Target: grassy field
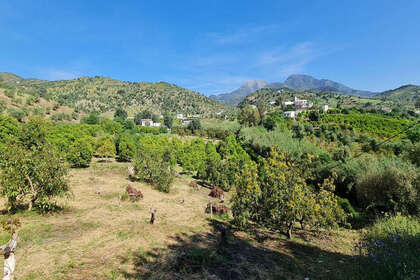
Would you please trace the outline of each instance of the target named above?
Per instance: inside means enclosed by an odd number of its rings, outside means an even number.
[[[297,232],[294,240],[286,240],[283,235],[257,230],[248,233],[232,230],[228,233],[228,245],[221,246],[219,241],[220,235],[219,227],[227,225],[229,217],[212,217],[204,213],[205,207],[209,200],[209,190],[202,187],[198,190],[193,190],[188,185],[191,180],[186,174],[176,179],[173,188],[169,194],[161,193],[142,183],[128,181],[126,169],[127,164],[119,163],[96,163],[87,169],[72,169],[70,180],[74,198],[63,202],[64,208],[60,213],[42,216],[34,212],[25,212],[14,214],[22,219],[22,227],[19,233],[20,239],[16,253],[17,265],[15,273],[18,280],[28,279],[303,279],[307,276],[311,279],[335,279],[352,265],[353,246],[359,237],[359,232],[352,230],[341,230],[327,236],[308,232]],[[123,193],[128,183],[142,191],[145,198],[137,202],[123,201],[120,208],[118,202],[118,195]],[[157,218],[154,225],[149,224],[149,207],[157,208]],[[1,235],[2,242],[7,241],[7,236]]]

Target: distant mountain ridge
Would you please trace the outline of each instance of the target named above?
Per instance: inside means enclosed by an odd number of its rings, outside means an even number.
[[[229,93],[208,96],[211,98],[215,100],[228,105],[235,106],[239,104],[246,96],[260,89],[268,86],[267,82],[263,80],[253,80],[245,82],[240,88],[239,88]]]
[[[229,105],[236,106],[250,94],[257,90],[264,88],[272,88],[276,89],[281,88],[289,88],[300,92],[305,91],[312,90],[334,92],[348,95],[365,96],[365,97],[374,96],[376,93],[368,91],[353,89],[340,83],[325,79],[317,79],[311,76],[294,74],[287,78],[284,83],[280,82],[266,83],[268,82],[262,80],[250,81],[247,82],[238,89],[229,93],[209,96],[213,99]]]

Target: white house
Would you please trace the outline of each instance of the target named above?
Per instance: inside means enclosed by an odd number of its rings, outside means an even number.
[[[184,119],[182,122],[182,125],[189,125],[190,124],[192,120],[188,119]]]
[[[297,97],[295,95],[295,99],[294,104],[297,108],[307,108],[308,106],[308,101],[306,100],[301,100]]]
[[[155,122],[154,123],[152,119],[142,119],[141,122],[141,126],[157,127],[160,127],[161,125],[161,123]]]
[[[178,119],[184,119],[184,115],[182,114],[177,114],[176,117]]]
[[[283,113],[282,116],[284,117],[295,118],[296,114],[296,112],[294,111],[287,111]]]
[[[305,108],[312,107],[313,104],[308,104],[308,101],[306,100],[302,100],[295,96],[294,99],[294,101],[285,101],[283,104],[287,106],[288,105],[294,105],[299,109]]]
[[[323,111],[326,112],[329,110],[329,106],[327,105],[323,105],[322,108]]]

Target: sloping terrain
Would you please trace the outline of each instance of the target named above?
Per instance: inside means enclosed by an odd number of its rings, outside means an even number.
[[[46,81],[31,79],[23,79],[8,73],[3,73],[0,77],[3,77],[3,83],[10,87],[13,87],[16,91],[20,91],[57,102],[61,106],[67,106],[73,108],[77,111],[94,111],[106,112],[121,107],[129,111],[134,112],[145,109],[148,109],[156,113],[163,113],[167,111],[175,113],[194,114],[200,114],[208,116],[214,113],[226,110],[226,106],[219,103],[196,92],[163,82],[154,83],[146,82],[125,82],[109,78],[101,77],[83,77],[72,80],[52,81]]]
[[[233,230],[229,232],[227,243],[221,248],[220,241],[220,228],[227,225],[226,218],[203,213],[209,200],[209,189],[201,187],[195,191],[188,185],[191,179],[185,176],[177,179],[170,194],[158,192],[146,184],[130,182],[127,177],[127,163],[103,163],[95,162],[89,169],[72,169],[70,183],[75,198],[64,202],[65,207],[61,212],[44,216],[29,212],[14,214],[22,220],[22,227],[19,233],[20,238],[16,254],[17,264],[15,274],[17,279],[42,279],[46,280],[69,279],[208,279],[218,280],[239,279],[302,279],[306,277],[313,279],[335,279],[352,265],[352,247],[358,237],[358,231],[344,230],[320,237],[314,234],[297,231],[295,240],[286,240],[281,236],[258,230],[251,234]],[[122,201],[120,207],[118,203],[118,195],[123,193],[128,183],[143,192],[144,198],[138,202]],[[155,225],[149,224],[149,207],[157,208]],[[3,234],[0,239],[5,242],[8,236]]]
[[[381,93],[374,97],[384,100],[390,100],[404,104],[411,105],[415,105],[420,99],[420,86],[414,85],[405,85],[393,90],[391,90],[385,91]]]

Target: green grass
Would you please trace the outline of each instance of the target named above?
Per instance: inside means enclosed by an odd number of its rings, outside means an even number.
[[[218,129],[229,130],[233,132],[238,131],[240,128],[240,124],[236,121],[225,120],[213,119],[202,119],[201,122],[203,129]]]
[[[420,263],[419,259],[420,247],[420,222],[418,217],[408,217],[397,215],[397,216],[381,219],[368,229],[363,242],[358,246],[359,253],[358,264],[355,268],[356,275],[351,279],[371,279],[398,280],[419,279],[420,275]]]

